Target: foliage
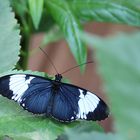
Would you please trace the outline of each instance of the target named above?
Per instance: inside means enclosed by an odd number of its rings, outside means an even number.
[[[14,14],[15,13],[11,12],[11,7],[10,9],[8,1],[2,2],[4,1],[0,0],[0,30],[1,28],[0,35],[0,53],[1,51],[0,58],[0,72],[5,72],[3,71],[13,69],[19,59],[19,55],[20,45],[19,47],[20,41],[20,36],[19,34],[20,30],[18,28],[17,22],[15,18],[14,20]]]
[[[115,36],[103,39],[96,36],[83,35],[82,38],[96,48],[96,57],[100,66],[98,66],[99,72],[101,74],[104,81],[104,86],[106,93],[108,93],[111,103],[112,114],[114,115],[115,122],[114,126],[116,131],[119,135],[116,135],[116,140],[119,136],[119,139],[126,140],[132,140],[136,139],[140,136],[139,131],[140,121],[138,116],[140,115],[140,105],[139,101],[140,97],[139,92],[140,94],[140,85],[139,87],[140,79],[140,66],[139,62],[140,58],[139,51],[140,53],[140,45],[139,47],[140,39],[139,41],[140,36],[140,32],[135,32],[137,33],[132,33],[131,35],[125,34],[119,34]],[[97,138],[99,137],[94,137]]]
[[[139,0],[134,0],[133,2],[129,0],[117,0],[119,1],[113,0],[86,0],[88,1],[80,0],[50,0],[52,1],[46,0],[36,0],[35,2],[32,0],[13,0],[15,1],[11,1],[13,8],[16,13],[23,28],[22,29],[22,34],[26,40],[27,43],[28,38],[29,40],[31,35],[37,28],[37,31],[46,31],[48,34],[48,30],[53,29],[54,25],[57,24],[60,30],[64,35],[64,37],[67,41],[71,51],[77,62],[79,64],[86,62],[87,53],[87,49],[82,41],[79,37],[79,32],[83,30],[82,27],[82,23],[85,23],[86,21],[90,21],[92,20],[102,22],[106,22],[121,23],[136,26],[140,26],[140,7],[138,6],[139,2]],[[21,65],[26,70],[26,66],[25,61],[27,61],[28,54],[26,53],[22,62]],[[26,44],[23,42],[27,47],[25,45],[22,50],[23,51],[27,52],[28,49],[28,43]],[[56,37],[57,31],[53,33],[54,37]],[[57,38],[60,39],[62,38]]]
[[[35,28],[38,29],[39,23],[40,22],[42,13],[44,0],[30,0],[28,1],[29,7],[29,11],[31,15],[33,22]]]
[[[74,1],[70,2],[71,5],[73,10],[74,10],[76,15],[83,21],[90,21],[92,20],[100,22],[107,22],[118,23],[122,23],[134,26],[140,26],[140,13],[139,0],[134,0],[133,2],[129,0],[92,0],[82,1],[84,0],[72,0]],[[76,12],[77,11],[79,12]]]
[[[136,26],[140,26],[140,14],[139,0],[117,0],[119,1],[111,0],[70,0],[34,0],[6,0],[4,1],[0,0],[0,30],[1,28],[0,37],[0,76],[10,73],[26,73],[39,75],[48,77],[48,75],[44,73],[27,71],[12,71],[16,63],[23,69],[26,69],[26,65],[28,60],[28,44],[30,37],[34,32],[44,30],[46,34],[42,43],[41,46],[44,46],[49,43],[64,38],[66,39],[71,50],[78,64],[80,64],[86,61],[87,52],[84,41],[90,44],[96,48],[96,58],[99,63],[98,66],[99,73],[102,77],[105,91],[108,93],[111,104],[111,110],[114,117],[114,128],[117,134],[104,134],[102,128],[94,122],[89,122],[81,121],[68,124],[63,124],[46,117],[33,115],[23,110],[14,102],[1,97],[0,98],[0,139],[6,135],[7,135],[11,138],[16,139],[48,139],[55,140],[60,134],[64,134],[61,139],[66,138],[70,140],[83,139],[91,140],[92,139],[106,139],[127,140],[138,139],[139,135],[138,131],[140,126],[138,116],[140,116],[139,107],[140,109],[139,100],[140,87],[139,89],[140,76],[139,53],[140,49],[139,44],[140,32],[131,35],[123,34],[119,34],[113,37],[103,38],[81,34],[83,24],[87,21],[91,21],[121,23]],[[21,31],[22,36],[21,47],[21,58],[19,62],[20,44],[20,37],[19,32]],[[14,15],[15,13],[20,25],[20,30]],[[14,12],[11,11],[11,5],[12,7]]]
[[[80,24],[74,15],[69,5],[64,1],[53,0],[51,1],[47,1],[47,4],[50,9],[52,15],[59,25],[63,32],[66,37],[67,40],[70,46],[71,50],[77,61],[80,65],[82,62],[86,62],[86,56],[87,52],[85,47],[81,40],[80,40],[79,36],[79,32],[81,29]]]

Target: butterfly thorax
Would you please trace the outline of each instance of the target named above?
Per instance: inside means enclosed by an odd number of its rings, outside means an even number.
[[[56,74],[55,76],[55,80],[53,82],[53,86],[52,86],[54,93],[56,91],[57,92],[58,91],[61,84],[62,75],[60,74]]]

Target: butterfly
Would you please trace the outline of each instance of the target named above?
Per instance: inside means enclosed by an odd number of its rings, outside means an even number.
[[[98,121],[103,120],[108,117],[109,113],[109,111],[108,107],[104,101],[96,95],[93,93],[83,88],[70,84],[61,82],[62,78],[62,74],[56,74],[54,80],[47,78],[39,76],[27,74],[10,74],[12,75],[8,75],[1,77],[0,78],[0,94],[5,97],[6,97],[15,101],[26,110],[33,113],[34,114],[44,114],[47,116],[52,117],[60,121],[65,122],[70,122],[74,120],[78,120],[78,119]]]

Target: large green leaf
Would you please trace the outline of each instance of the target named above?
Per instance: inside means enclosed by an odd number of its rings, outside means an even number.
[[[20,32],[18,28],[17,22],[14,16],[14,14],[11,10],[11,7],[9,5],[9,1],[7,0],[0,0],[0,73],[8,70],[12,69],[19,59],[19,55],[20,45],[20,37],[19,32]]]
[[[67,139],[61,139],[64,140],[121,140],[115,135],[111,134],[107,134],[96,132],[92,132],[84,133],[86,132],[81,133],[77,133],[74,131],[67,131],[66,135],[67,133]]]
[[[85,36],[83,37],[86,41],[95,46],[96,46],[96,57],[99,63],[99,72],[102,76],[106,93],[108,93],[111,101],[111,109],[114,116],[115,122],[115,129],[123,140],[134,140],[139,139],[140,135],[139,131],[140,125],[140,101],[139,103],[140,95],[140,54],[139,56],[140,48],[140,32],[136,33],[126,34],[119,34],[113,37],[104,39],[103,38],[95,37],[89,37]]]
[[[60,0],[50,0],[52,1],[47,1],[47,5],[50,10],[52,14],[52,15],[56,21],[59,25],[63,32],[67,41],[74,56],[78,64],[80,64],[86,62],[87,52],[87,50],[85,46],[79,37],[79,31],[81,30],[81,26],[78,20],[75,16],[72,10],[69,6],[67,2],[68,1]]]
[[[0,136],[8,135],[13,138],[18,137],[24,136],[28,138],[33,139],[38,136],[39,139],[43,139],[50,140],[50,139],[54,140],[57,136],[58,135],[62,133],[64,128],[63,127],[60,123],[53,121],[44,117],[41,117],[30,114],[28,112],[21,110],[21,109],[18,105],[11,101],[1,97],[0,100],[0,106],[1,104],[0,111]],[[7,125],[8,123],[8,127]],[[59,127],[60,126],[62,127]]]
[[[45,116],[34,115],[22,109],[17,103],[12,100],[9,100],[3,97],[0,97],[0,137],[4,137],[6,135],[18,140],[19,138],[25,140],[23,139],[32,140],[36,139],[47,140],[55,140],[58,136],[59,135],[64,133],[66,129],[67,130],[72,129],[77,130],[77,128],[80,132],[83,131],[95,131],[102,132],[103,130],[99,125],[94,122],[78,121],[70,123],[61,123]],[[25,73],[42,76],[48,77],[45,73],[39,72],[25,71],[14,71],[10,72],[6,72],[0,76],[5,75],[11,73]]]
[[[33,22],[34,25],[37,30],[41,19],[43,8],[44,0],[28,0],[29,5],[29,9]]]
[[[101,0],[72,0],[74,1],[70,1],[70,5],[71,5],[75,12],[74,13],[81,19],[85,21],[94,20],[94,21],[105,22],[122,23],[128,24],[129,25],[140,26],[140,1],[138,0]]]

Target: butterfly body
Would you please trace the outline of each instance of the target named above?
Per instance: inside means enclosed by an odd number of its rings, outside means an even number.
[[[52,81],[52,89],[54,93],[58,93],[57,92],[59,89],[61,85],[61,81],[62,77],[60,74],[56,74],[58,75],[55,75],[55,79],[56,80]]]
[[[102,120],[108,117],[109,111],[108,113],[108,108],[104,101],[94,94],[87,90],[74,85],[69,84],[61,82],[62,78],[62,75],[60,74],[55,75],[55,80],[53,80],[34,75],[24,74],[12,74],[14,75],[9,75],[1,77],[0,78],[0,94],[19,103],[23,108],[35,114],[44,114],[47,116],[51,116],[59,121],[68,122],[79,119],[90,120],[96,121],[97,120]]]

